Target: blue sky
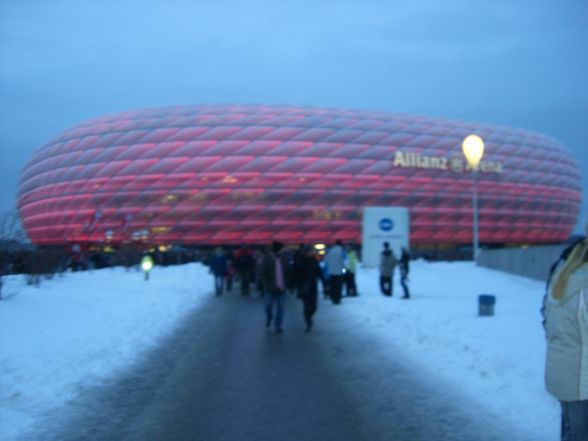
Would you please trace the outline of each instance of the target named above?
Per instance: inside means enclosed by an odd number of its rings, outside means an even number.
[[[5,0],[0,3],[0,177],[0,211],[14,211],[19,172],[30,155],[53,135],[87,118],[132,109],[180,104],[247,103],[306,105],[377,110],[436,116],[536,130],[560,141],[570,149],[582,168],[584,199],[581,218],[588,216],[588,4],[585,0],[496,0],[492,2],[477,0],[390,0],[214,1],[63,0]]]

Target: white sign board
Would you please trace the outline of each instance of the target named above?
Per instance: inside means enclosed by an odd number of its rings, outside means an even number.
[[[399,258],[403,247],[409,249],[409,213],[407,208],[403,207],[365,207],[363,211],[362,236],[362,262],[365,267],[377,267],[379,264],[379,256],[383,249],[384,242],[388,242],[396,257]]]

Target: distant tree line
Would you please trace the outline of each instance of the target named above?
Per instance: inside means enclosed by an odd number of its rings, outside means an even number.
[[[199,260],[208,252],[176,246],[166,251],[159,251],[156,247],[151,251],[147,250],[147,245],[140,243],[123,244],[114,248],[97,245],[93,246],[82,246],[74,244],[66,244],[59,246],[35,246],[29,242],[16,213],[0,213],[0,299],[2,294],[2,276],[17,274],[25,275],[27,283],[31,285],[39,285],[43,279],[49,279],[69,271],[82,271],[120,266],[130,269],[138,266],[144,254],[149,253],[153,258],[155,264],[163,266],[182,264]]]

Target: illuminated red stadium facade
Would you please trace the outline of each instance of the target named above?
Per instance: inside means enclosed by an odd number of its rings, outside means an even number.
[[[486,150],[478,175],[480,238],[482,244],[552,243],[567,239],[577,219],[581,198],[579,167],[566,148],[552,139],[537,133],[515,129],[441,119],[377,112],[295,107],[221,105],[164,108],[125,112],[89,120],[58,135],[35,153],[22,171],[19,189],[19,213],[29,237],[35,244],[96,243],[142,240],[152,244],[258,244],[277,239],[289,243],[312,242],[360,242],[362,206],[400,206],[409,208],[411,245],[465,245],[472,242],[472,172],[466,168],[460,144],[465,136],[474,132],[485,140]]]

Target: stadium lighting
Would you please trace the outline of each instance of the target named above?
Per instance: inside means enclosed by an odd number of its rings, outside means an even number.
[[[472,171],[472,187],[473,209],[473,257],[474,261],[477,261],[479,254],[479,238],[478,215],[477,179],[477,174],[478,168],[484,153],[484,142],[478,135],[469,135],[462,141],[462,151]]]

